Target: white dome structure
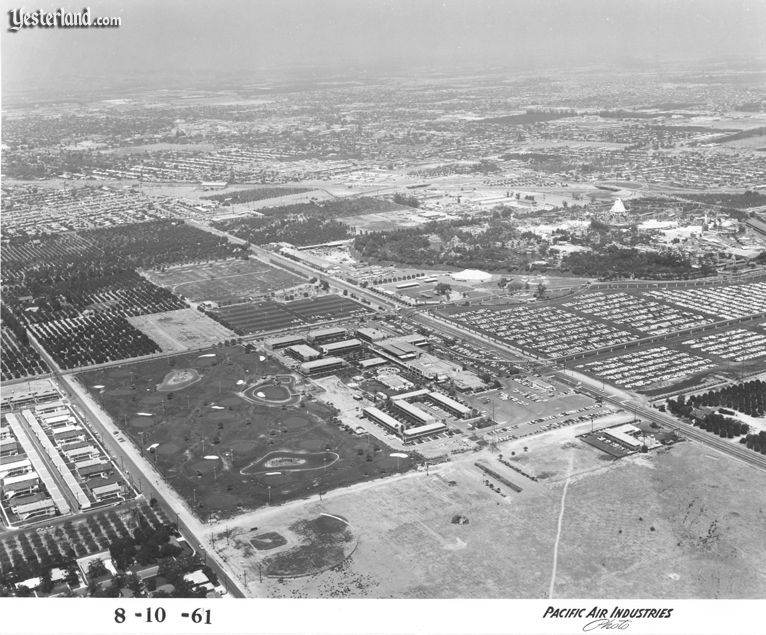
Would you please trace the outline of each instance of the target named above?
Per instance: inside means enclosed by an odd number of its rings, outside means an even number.
[[[479,270],[471,269],[467,269],[460,272],[454,272],[449,275],[455,280],[462,281],[487,281],[492,278],[492,274]]]

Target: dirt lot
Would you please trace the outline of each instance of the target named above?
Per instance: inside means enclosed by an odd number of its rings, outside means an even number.
[[[182,309],[161,313],[127,318],[129,322],[159,344],[163,352],[180,352],[192,349],[204,348],[237,337],[235,333],[196,310],[192,309]]]
[[[594,448],[560,448],[561,461],[572,461],[578,473],[568,485],[553,597],[704,598],[760,598],[766,593],[766,584],[761,565],[766,555],[762,529],[766,524],[766,474],[688,441],[661,452],[605,463],[602,469],[582,470],[598,463]],[[341,567],[307,578],[258,582],[258,554],[246,556],[219,541],[219,548],[237,568],[245,568],[252,593],[268,597],[548,598],[563,486],[561,482],[503,498],[483,484],[483,477],[473,465],[474,457],[388,482],[364,485],[303,505],[270,510],[259,520],[248,517],[247,522],[259,525],[259,531],[281,531],[299,518],[310,519],[321,511],[345,516],[360,539],[356,551]],[[455,514],[465,515],[469,524],[457,525],[450,521]]]

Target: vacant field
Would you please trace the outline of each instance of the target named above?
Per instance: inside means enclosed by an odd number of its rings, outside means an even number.
[[[89,372],[80,376],[87,387],[104,386],[93,391],[115,422],[138,444],[141,440],[145,449],[152,446],[151,457],[165,477],[194,507],[200,517],[231,515],[239,510],[277,503],[392,473],[397,470],[397,461],[389,456],[389,448],[380,442],[370,442],[341,429],[333,422],[335,411],[305,394],[310,387],[298,380],[291,389],[303,397],[297,404],[283,404],[281,397],[273,402],[251,403],[237,395],[268,377],[290,375],[280,363],[239,346],[184,354],[171,358]],[[169,372],[192,370],[201,380],[177,384],[179,389],[170,390]],[[410,470],[413,461],[401,460],[400,471]]]
[[[761,527],[766,523],[765,474],[692,443],[682,443],[667,451],[604,463],[604,467],[575,478],[568,486],[553,597],[701,598],[762,598],[766,592],[762,566],[766,553]],[[308,578],[258,583],[256,561],[231,547],[221,551],[248,571],[251,591],[273,597],[548,598],[557,525],[563,485],[541,486],[538,494],[514,494],[504,499],[484,485],[471,460],[442,466],[438,474],[419,474],[334,495],[301,509],[276,510],[260,523],[259,531],[279,531],[299,518],[310,519],[320,511],[345,516],[359,537],[359,545],[349,560],[340,568]],[[576,450],[592,457],[572,460],[581,468],[592,462],[598,451],[587,447]],[[453,514],[466,515],[469,524],[452,525]]]
[[[285,303],[278,303],[269,301],[224,307],[214,312],[220,321],[235,331],[243,334],[282,329],[303,324],[309,324],[334,319],[341,319],[368,313],[372,310],[363,305],[341,296],[329,295]]]
[[[179,310],[127,318],[130,323],[144,333],[159,345],[163,352],[179,352],[207,347],[237,337],[235,333],[196,310],[192,309]]]
[[[306,282],[303,278],[288,272],[275,268],[256,260],[232,260],[201,265],[177,267],[163,271],[151,271],[146,274],[154,283],[165,287],[193,301],[210,301],[224,303],[242,300],[296,286]]]

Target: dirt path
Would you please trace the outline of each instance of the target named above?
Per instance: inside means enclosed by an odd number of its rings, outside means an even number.
[[[549,599],[553,598],[557,570],[558,558],[558,552],[560,541],[563,522],[563,518],[565,509],[565,504],[568,487],[571,481],[571,477],[573,469],[573,462],[570,458],[570,465],[568,475],[563,489],[561,501],[560,511],[558,519],[556,539],[555,541],[551,579],[549,590]]]

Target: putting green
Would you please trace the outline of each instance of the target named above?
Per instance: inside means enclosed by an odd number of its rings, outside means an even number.
[[[196,369],[176,369],[166,374],[161,383],[157,385],[157,392],[165,392],[181,390],[201,380],[203,378]],[[205,358],[208,359],[215,359],[213,358]]]
[[[285,472],[324,469],[329,467],[339,460],[339,455],[333,452],[295,452],[279,450],[270,453],[251,463],[239,472],[244,475],[257,475],[261,476],[268,472],[275,471]]]

